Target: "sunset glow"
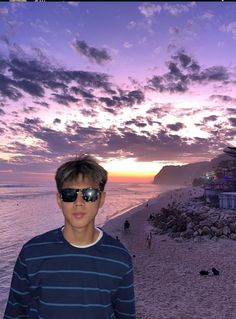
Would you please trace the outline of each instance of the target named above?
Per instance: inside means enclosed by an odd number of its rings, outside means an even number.
[[[166,2],[96,2],[14,3],[0,3],[0,177],[2,181],[14,180],[50,181],[58,165],[73,155],[88,153],[94,155],[105,166],[112,180],[136,180],[151,181],[164,165],[181,165],[210,159],[222,153],[225,146],[236,144],[235,86],[236,72],[235,2],[199,2]]]

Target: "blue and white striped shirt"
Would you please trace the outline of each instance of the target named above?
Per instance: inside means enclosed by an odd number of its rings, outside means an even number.
[[[14,268],[8,302],[4,315],[4,319],[85,319],[135,319],[135,309],[132,260],[126,248],[119,242],[105,232],[100,240],[93,245],[86,248],[77,248],[68,243],[64,238],[60,228],[35,237],[24,245],[18,257]]]

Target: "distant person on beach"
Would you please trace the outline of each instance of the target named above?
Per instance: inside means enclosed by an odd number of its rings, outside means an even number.
[[[155,216],[151,213],[148,218],[148,221],[153,221],[155,218]]]
[[[151,248],[152,240],[152,234],[150,231],[149,233],[146,240],[148,250],[149,249]]]
[[[109,235],[101,228],[95,226],[95,219],[99,209],[103,206],[106,194],[104,190],[107,180],[107,172],[91,155],[81,155],[61,165],[57,170],[55,176],[57,188],[57,203],[64,216],[64,225],[58,228],[39,235],[28,241],[22,248],[15,264],[8,301],[3,319],[31,318],[56,319],[94,318],[92,319],[111,318],[121,319],[128,318],[136,318],[135,311],[132,258],[125,247],[117,240]]]
[[[124,231],[127,232],[128,232],[130,228],[130,224],[128,220],[125,220],[124,225]]]

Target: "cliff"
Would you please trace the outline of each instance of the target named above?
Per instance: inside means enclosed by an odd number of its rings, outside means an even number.
[[[160,171],[154,178],[153,184],[154,182],[154,184],[169,185],[167,184],[176,185],[190,185],[195,177],[198,177],[205,172],[206,172],[211,169],[210,168],[210,162],[205,161],[207,162],[201,162],[179,166],[164,166]]]
[[[193,179],[197,177],[208,171],[212,171],[222,160],[229,159],[234,159],[226,154],[221,154],[210,161],[206,161],[188,164],[180,166],[176,166],[172,165],[168,166],[164,166],[160,171],[154,178],[153,183],[161,185],[188,185],[192,184]]]

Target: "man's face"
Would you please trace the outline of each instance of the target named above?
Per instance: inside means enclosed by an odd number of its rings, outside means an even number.
[[[96,201],[92,202],[86,202],[82,197],[81,191],[79,192],[75,201],[73,202],[63,202],[62,198],[61,198],[60,194],[57,194],[57,202],[59,207],[62,211],[65,219],[65,227],[76,229],[76,228],[80,229],[89,230],[93,229],[95,224],[95,218],[99,209],[103,206],[105,199],[105,192],[101,192]],[[99,185],[91,181],[85,177],[84,180],[80,174],[79,176],[75,181],[65,182],[63,185],[63,189],[68,188],[77,189],[90,188],[94,188],[99,189]]]

